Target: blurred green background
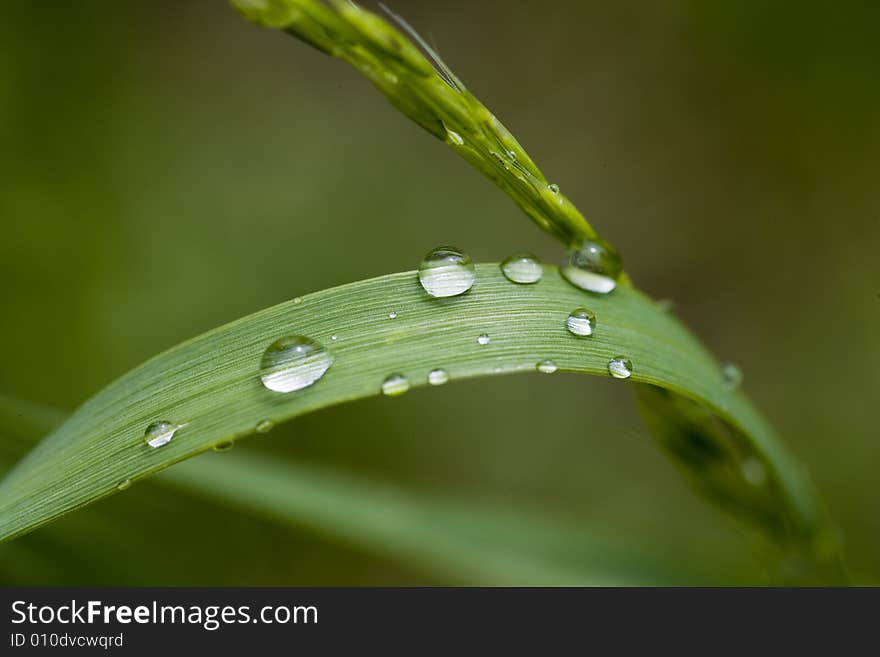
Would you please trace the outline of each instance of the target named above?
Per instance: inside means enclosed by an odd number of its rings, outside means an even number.
[[[91,2],[5,3],[0,10],[0,361],[0,393],[70,411],[108,382],[166,348],[227,321],[306,292],[416,266],[423,253],[440,242],[458,244],[479,261],[498,261],[513,251],[529,250],[554,263],[561,250],[487,181],[397,112],[355,71],[282,34],[255,28],[222,2]],[[513,131],[538,163],[622,253],[635,284],[658,298],[673,298],[677,312],[718,356],[742,366],[747,391],[812,473],[843,533],[856,581],[880,584],[880,440],[874,413],[880,401],[880,202],[879,4],[875,3],[658,2],[397,0],[390,5],[432,41],[459,76]],[[427,496],[453,494],[475,507],[497,505],[595,532],[623,546],[635,546],[670,572],[695,563],[709,582],[765,582],[748,536],[694,496],[642,427],[627,387],[588,377],[520,375],[415,390],[400,399],[374,398],[302,417],[213,458],[234,460],[255,452]],[[470,574],[462,578],[311,527],[293,525],[148,481],[0,548],[0,584],[417,584],[530,582],[528,577]]]

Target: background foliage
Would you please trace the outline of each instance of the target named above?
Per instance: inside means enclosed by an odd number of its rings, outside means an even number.
[[[560,250],[488,183],[398,115],[353,71],[276,33],[256,30],[221,3],[90,3],[78,7],[13,5],[0,9],[0,32],[7,52],[0,62],[0,219],[0,271],[5,321],[0,324],[0,391],[69,410],[109,381],[155,353],[223,322],[301,293],[412,266],[435,243],[454,241],[485,262],[528,247],[552,263]],[[657,297],[674,297],[678,312],[717,353],[744,366],[747,390],[811,470],[846,538],[857,581],[876,581],[880,573],[880,507],[873,467],[880,453],[869,409],[880,383],[880,277],[876,256],[880,219],[874,188],[880,143],[874,38],[877,11],[857,3],[839,4],[834,15],[808,3],[664,3],[425,3],[401,0],[393,7],[434,40],[444,58],[517,135],[545,170],[623,253],[632,279]],[[689,491],[647,435],[624,388],[584,376],[506,377],[414,391],[401,399],[373,399],[304,417],[214,459],[250,458],[258,452],[429,496],[452,493],[476,507],[503,504],[529,517],[549,515],[650,550],[667,570],[698,559],[713,581],[761,581],[747,541]],[[0,548],[3,583],[444,583],[446,572],[245,507],[146,483]],[[488,570],[465,578],[481,584],[503,579]]]

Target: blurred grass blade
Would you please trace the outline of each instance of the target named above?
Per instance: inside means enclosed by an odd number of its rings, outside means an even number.
[[[589,295],[564,282],[555,267],[546,266],[543,280],[534,286],[514,285],[504,278],[496,264],[477,265],[477,283],[467,295],[441,300],[425,295],[414,272],[395,274],[323,291],[258,312],[175,347],[122,377],[83,405],[0,482],[0,536],[8,538],[30,530],[66,512],[114,492],[121,480],[141,478],[220,443],[250,434],[262,420],[279,421],[343,401],[379,394],[382,382],[391,372],[405,375],[414,386],[425,385],[428,370],[444,367],[453,381],[468,377],[535,370],[537,362],[551,358],[561,370],[608,376],[608,360],[622,353],[634,362],[633,381],[651,384],[700,402],[715,413],[729,429],[735,450],[695,424],[684,427],[689,438],[677,455],[693,476],[727,499],[750,501],[726,506],[738,516],[763,530],[782,550],[788,560],[801,560],[804,574],[836,562],[831,530],[811,485],[743,395],[728,388],[715,362],[678,322],[637,291],[624,287],[607,296]],[[263,350],[278,337],[290,334],[303,334],[331,347],[336,362],[315,386],[290,394],[276,394],[263,387],[257,374]],[[593,337],[578,340],[567,331],[564,323],[571,309],[586,304],[598,315],[598,325]],[[143,444],[144,429],[157,419],[187,424],[167,446],[154,450]],[[713,444],[720,457],[709,467],[686,450]],[[760,483],[750,479],[744,464],[758,464],[765,475]],[[492,339],[488,345],[477,344],[476,336],[485,333]],[[399,314],[393,322],[386,317],[390,307]]]
[[[470,584],[499,585],[649,585],[718,582],[719,577],[736,582],[736,576],[711,567],[696,567],[681,557],[657,559],[619,542],[611,542],[576,524],[479,499],[457,497],[441,491],[421,492],[407,491],[326,468],[274,460],[254,454],[240,453],[227,456],[205,456],[164,472],[158,478],[186,491],[208,497],[230,509],[252,513],[299,527],[305,527],[374,553],[389,556],[432,575]]]
[[[473,95],[431,49],[427,49],[435,64],[428,60],[414,44],[384,19],[347,0],[333,0],[329,7],[319,0],[233,0],[232,4],[247,18],[264,26],[283,30],[327,53],[347,61],[369,79],[400,111],[436,137],[443,141],[506,192],[533,221],[568,246],[597,234],[567,197],[551,184],[509,130]],[[408,31],[412,31],[403,21],[389,12]]]

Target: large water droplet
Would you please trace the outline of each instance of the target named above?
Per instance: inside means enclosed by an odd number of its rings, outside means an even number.
[[[581,246],[570,251],[567,261],[561,266],[560,271],[564,278],[580,289],[603,294],[611,292],[616,286],[617,280],[622,272],[622,261],[619,255],[611,245],[598,239],[584,241]]]
[[[539,260],[536,256],[526,253],[510,255],[502,262],[501,267],[502,272],[507,279],[515,283],[524,284],[532,284],[540,281],[543,275],[543,269]]]
[[[403,394],[409,390],[410,384],[407,378],[400,374],[392,374],[385,379],[382,384],[382,393],[388,396],[398,396]]]
[[[743,374],[739,367],[732,363],[727,362],[721,365],[721,371],[726,388],[733,390],[737,388],[741,385],[743,378]]]
[[[276,392],[292,392],[312,385],[323,376],[333,363],[333,358],[323,345],[305,336],[295,335],[281,338],[272,343],[264,352],[260,365],[260,377],[264,387]]]
[[[608,361],[608,370],[612,377],[619,379],[627,379],[632,375],[633,367],[632,362],[624,356],[617,356]]]
[[[569,332],[577,336],[591,336],[596,326],[596,315],[590,310],[583,307],[579,307],[571,312],[566,320],[566,327]]]
[[[443,246],[433,250],[426,255],[419,267],[419,279],[423,288],[433,297],[448,297],[460,295],[468,291],[473,285],[476,275],[474,266],[469,256],[455,247]]]
[[[551,374],[556,372],[558,368],[555,362],[549,359],[545,359],[537,363],[536,368],[539,372],[547,374]]]
[[[559,194],[560,192],[560,188],[558,184],[552,183],[548,185],[548,189],[554,194]]]
[[[490,342],[490,338],[488,334],[482,334],[477,337],[477,343],[484,346],[489,344]]]
[[[461,135],[457,132],[452,130],[447,130],[448,141],[456,146],[460,146],[464,145],[464,140]]]
[[[131,485],[131,480],[127,478],[118,483],[116,487],[118,491],[123,491],[128,489]]]
[[[394,311],[392,311],[388,313],[388,318],[391,319],[395,319],[398,317],[398,313]]]
[[[264,434],[269,432],[274,428],[275,424],[272,420],[268,419],[263,419],[256,424],[255,428],[255,432]]]
[[[145,429],[144,440],[147,445],[153,448],[157,448],[165,445],[171,441],[177,431],[185,425],[180,425],[165,421],[158,421],[152,423]]]
[[[437,368],[432,370],[428,373],[428,380],[429,384],[434,385],[443,385],[449,381],[449,376],[446,370],[441,368]]]

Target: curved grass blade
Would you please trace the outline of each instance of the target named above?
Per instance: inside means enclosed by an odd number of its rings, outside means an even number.
[[[115,492],[120,480],[142,478],[222,442],[249,435],[262,420],[281,421],[325,406],[380,393],[382,381],[392,372],[405,375],[413,386],[426,385],[428,371],[443,366],[453,381],[469,377],[535,370],[537,362],[551,358],[561,370],[608,376],[608,361],[621,353],[634,362],[632,381],[662,388],[675,394],[652,402],[654,409],[680,396],[700,403],[721,419],[729,437],[724,439],[693,421],[678,428],[691,438],[684,445],[710,444],[719,455],[710,467],[679,449],[677,456],[699,482],[736,515],[763,530],[783,550],[787,564],[802,562],[799,572],[804,576],[822,566],[822,577],[830,578],[836,562],[833,534],[810,483],[742,393],[729,390],[715,362],[678,321],[635,290],[621,287],[609,296],[590,295],[567,284],[550,265],[540,283],[526,287],[509,282],[494,264],[477,265],[477,284],[462,297],[438,299],[425,295],[414,272],[395,274],[323,291],[258,312],[177,346],[127,374],[87,402],[24,459],[0,484],[0,537],[7,538],[26,532],[68,511]],[[257,374],[263,350],[278,337],[290,334],[304,334],[330,347],[336,361],[323,378],[312,386],[287,395],[265,389]],[[595,335],[583,340],[572,336],[564,325],[570,310],[587,304],[599,317]],[[167,446],[155,450],[144,445],[144,428],[159,419],[186,425]],[[748,476],[747,463],[759,463],[765,477],[757,483]],[[491,336],[487,346],[476,341],[481,333]],[[393,322],[386,317],[390,306],[399,314]]]
[[[329,6],[318,0],[232,0],[232,4],[247,18],[266,27],[281,29],[326,53],[348,62],[369,79],[402,113],[449,146],[502,189],[538,225],[568,246],[596,236],[596,232],[567,197],[551,184],[512,134],[464,85],[430,48],[425,48],[434,61],[430,62],[410,40],[381,17],[347,0],[332,0]],[[403,20],[391,14],[410,34],[415,33]]]

